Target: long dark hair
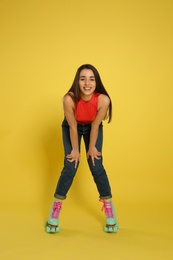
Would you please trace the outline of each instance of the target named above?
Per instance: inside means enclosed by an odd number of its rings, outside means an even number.
[[[83,65],[79,67],[77,71],[73,82],[71,87],[67,93],[67,94],[71,96],[71,97],[74,101],[76,103],[80,100],[81,96],[79,86],[79,80],[80,72],[84,69],[89,69],[93,71],[95,77],[96,83],[96,87],[95,92],[102,94],[104,94],[109,97],[110,101],[109,109],[107,117],[108,119],[108,123],[111,121],[112,117],[112,102],[110,97],[103,84],[101,80],[101,78],[97,70],[93,65],[89,64],[83,64]],[[69,92],[71,92],[75,95],[73,95]]]

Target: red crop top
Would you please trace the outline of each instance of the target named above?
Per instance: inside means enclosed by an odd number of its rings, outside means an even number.
[[[99,93],[94,92],[91,99],[89,101],[85,101],[81,98],[79,101],[76,105],[75,111],[75,115],[76,121],[80,124],[88,124],[92,122],[95,118],[98,111],[98,99]]]

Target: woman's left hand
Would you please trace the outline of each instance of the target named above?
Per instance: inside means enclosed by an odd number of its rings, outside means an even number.
[[[89,148],[88,152],[87,153],[87,157],[88,159],[90,155],[93,165],[95,166],[95,162],[94,159],[100,160],[101,158],[100,159],[101,154],[102,153],[98,151],[96,147],[92,147],[94,148]]]

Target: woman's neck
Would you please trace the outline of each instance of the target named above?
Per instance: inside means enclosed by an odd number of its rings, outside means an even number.
[[[81,95],[81,99],[87,102],[88,101],[90,101],[94,93],[94,91],[92,94],[88,95]]]

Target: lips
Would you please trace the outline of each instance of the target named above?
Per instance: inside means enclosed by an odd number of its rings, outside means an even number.
[[[87,87],[86,87],[82,88],[86,91],[90,91],[92,89]]]

